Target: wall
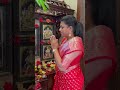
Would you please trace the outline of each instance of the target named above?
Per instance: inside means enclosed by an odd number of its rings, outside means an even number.
[[[64,0],[66,4],[70,6],[71,8],[71,9],[75,10],[74,16],[77,17],[77,0]]]

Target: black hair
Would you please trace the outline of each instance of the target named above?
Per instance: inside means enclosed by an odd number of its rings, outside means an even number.
[[[73,28],[73,32],[74,36],[78,36],[82,38],[83,40],[83,27],[82,23],[78,22],[74,16],[72,15],[67,15],[65,16],[60,20],[66,24],[66,25],[74,27]]]

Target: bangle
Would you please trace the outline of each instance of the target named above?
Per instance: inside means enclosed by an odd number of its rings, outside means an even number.
[[[54,49],[52,51],[54,52],[58,49]]]

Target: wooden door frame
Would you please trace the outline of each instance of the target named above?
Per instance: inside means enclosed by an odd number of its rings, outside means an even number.
[[[80,20],[80,0],[77,0],[77,20]]]

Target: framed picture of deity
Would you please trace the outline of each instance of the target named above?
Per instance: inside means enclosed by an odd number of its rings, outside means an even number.
[[[52,58],[54,57],[53,54],[52,50],[51,45],[43,45],[42,48],[42,56],[41,54],[42,60],[54,59]]]
[[[41,37],[42,35],[41,39],[48,40],[50,39],[50,36],[54,34],[54,24],[50,23],[41,23],[41,32],[42,30],[41,34],[42,32]]]
[[[20,21],[19,22],[20,32],[30,32],[34,31],[34,22],[35,24],[34,17],[34,0],[19,0],[19,19]]]

